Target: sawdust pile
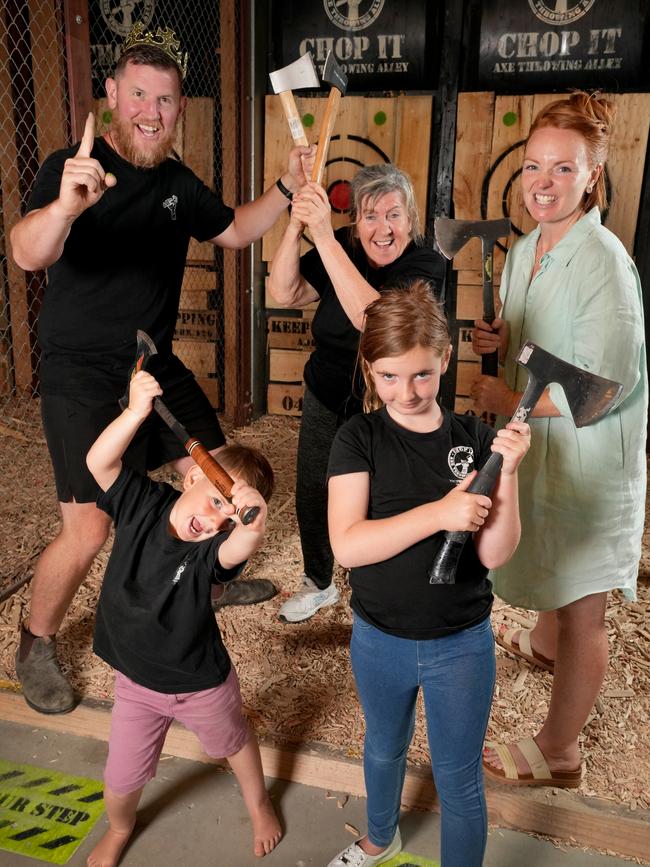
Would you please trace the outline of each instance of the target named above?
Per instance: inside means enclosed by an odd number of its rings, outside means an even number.
[[[363,728],[347,652],[351,626],[349,592],[342,569],[335,576],[342,593],[342,603],[319,613],[311,622],[286,626],[277,620],[277,611],[284,599],[298,588],[301,562],[293,499],[299,420],[266,415],[250,427],[232,433],[238,440],[262,448],[275,467],[277,486],[271,506],[267,543],[248,565],[247,577],[270,578],[281,592],[262,606],[222,609],[217,618],[240,677],[245,705],[259,735],[275,743],[320,743],[354,758],[362,754]],[[635,809],[649,808],[650,733],[650,539],[646,533],[640,574],[638,603],[626,604],[618,593],[613,594],[606,614],[612,661],[600,696],[581,740],[586,772],[581,791]],[[0,465],[3,495],[0,501],[2,567],[0,571],[0,596],[29,575],[39,552],[58,530],[58,512],[47,452],[38,421],[38,407],[33,402],[28,409],[0,418]],[[112,696],[112,671],[91,652],[93,619],[100,584],[110,548],[109,540],[76,597],[59,636],[60,658],[76,689],[84,695],[106,700]],[[498,651],[498,683],[488,735],[508,742],[536,732],[547,713],[552,677]],[[30,594],[25,585],[0,605],[0,678],[15,680],[14,663],[18,628]],[[509,607],[497,599],[493,620],[514,625],[533,623],[534,614]],[[428,753],[421,706],[410,757],[414,764],[426,764]]]

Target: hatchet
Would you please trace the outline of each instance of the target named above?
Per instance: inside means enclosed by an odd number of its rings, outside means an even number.
[[[318,142],[311,180],[317,183],[321,183],[330,142],[334,127],[341,97],[345,95],[348,81],[347,77],[336,60],[331,49],[327,55],[322,74],[322,80],[331,85],[326,107],[320,129]]]
[[[528,382],[511,421],[526,421],[547,386],[554,382],[562,386],[576,427],[582,427],[596,422],[610,411],[618,399],[623,387],[620,383],[606,379],[570,364],[529,341],[522,346],[516,361],[528,371]],[[471,533],[467,531],[446,532],[443,543],[429,572],[430,584],[455,584],[455,573],[464,544]],[[501,454],[493,452],[466,490],[471,493],[490,495],[497,481],[502,465],[503,459]]]
[[[495,318],[493,287],[493,250],[496,239],[509,235],[511,223],[509,219],[469,221],[439,217],[434,220],[434,232],[439,249],[447,259],[452,259],[472,237],[480,237],[482,248],[483,310],[483,320],[491,325]],[[498,376],[498,352],[496,352],[481,356],[481,370],[483,374]]]
[[[269,76],[274,93],[279,95],[294,143],[298,145],[309,146],[293,95],[292,90],[311,88],[319,88],[320,84],[311,53],[307,52],[297,60],[280,69],[270,73]]]
[[[228,502],[232,502],[231,497],[234,481],[228,473],[200,441],[190,436],[184,427],[176,418],[161,399],[156,397],[153,402],[153,407],[161,418],[183,444],[187,452],[202,470],[208,479]],[[146,363],[151,356],[157,354],[156,346],[150,337],[142,330],[137,330],[137,337],[136,361],[130,375],[130,379],[138,371],[146,368]],[[247,507],[239,507],[236,512],[242,523],[246,525],[254,521],[260,510],[258,506]],[[120,406],[128,406],[128,389],[126,394],[120,401]]]

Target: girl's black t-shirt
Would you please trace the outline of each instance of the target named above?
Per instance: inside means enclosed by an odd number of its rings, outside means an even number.
[[[490,445],[496,434],[493,429],[474,416],[451,413],[444,409],[441,428],[429,433],[414,432],[397,425],[384,407],[376,412],[356,415],[339,428],[330,453],[328,477],[368,471],[370,477],[369,520],[387,518],[443,497],[474,469],[480,469],[491,453]],[[489,615],[493,598],[487,569],[478,559],[472,537],[465,545],[459,563],[454,584],[430,584],[428,573],[445,535],[442,530],[384,561],[352,568],[350,576],[352,609],[363,619],[386,633],[415,640],[426,640],[444,636],[476,624]]]

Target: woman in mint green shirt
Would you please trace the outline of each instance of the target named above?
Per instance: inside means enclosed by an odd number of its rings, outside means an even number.
[[[601,224],[600,213],[607,205],[603,171],[615,108],[598,95],[577,94],[546,106],[535,118],[525,149],[522,183],[525,205],[539,226],[518,241],[508,254],[501,282],[502,316],[490,326],[480,320],[473,334],[474,349],[480,355],[498,349],[505,368],[503,378],[480,376],[472,391],[478,408],[510,417],[527,382],[527,373],[514,362],[519,348],[528,339],[576,366],[624,384],[620,400],[608,415],[594,425],[576,429],[561,386],[552,383],[533,412],[531,450],[520,468],[522,536],[520,546],[510,562],[492,574],[496,593],[511,604],[540,611],[533,630],[513,629],[498,634],[497,641],[511,652],[555,674],[548,716],[537,735],[516,745],[488,744],[484,758],[485,773],[505,783],[577,787],[582,776],[578,738],[599,692],[609,660],[605,615],[608,590],[620,589],[628,599],[634,600],[644,517],[646,469],[647,380],[641,286],[636,268],[620,241]]]

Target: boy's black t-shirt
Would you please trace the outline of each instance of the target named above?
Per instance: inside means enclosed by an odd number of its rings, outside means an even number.
[[[187,693],[215,687],[224,682],[230,670],[230,659],[222,641],[211,604],[211,586],[215,581],[225,582],[236,577],[241,568],[222,570],[217,560],[218,549],[229,533],[223,531],[205,542],[186,542],[174,538],[168,530],[169,514],[180,493],[168,484],[158,483],[124,467],[115,483],[98,497],[97,505],[114,519],[115,539],[103,582],[96,616],[94,652],[112,666],[140,685],[164,693]]]
[[[94,393],[95,383],[112,377],[125,384],[125,376],[134,361],[137,329],[145,330],[155,342],[161,360],[167,363],[169,369],[155,371],[161,379],[168,380],[188,374],[186,368],[172,356],[172,344],[189,239],[207,240],[221,234],[231,223],[235,214],[184,165],[172,158],[151,169],[139,168],[120,157],[103,139],[97,137],[90,155],[117,178],[117,186],[107,189],[101,199],[75,219],[60,258],[48,268],[48,281],[38,319],[38,335],[43,354],[41,374],[43,393]],[[58,197],[64,162],[77,152],[77,146],[50,154],[40,169],[26,211],[45,207]]]
[[[315,348],[305,366],[304,377],[307,386],[325,407],[345,418],[361,411],[359,396],[364,391],[360,375],[353,388],[353,380],[360,333],[352,324],[344,311],[317,250],[313,249],[300,258],[300,274],[320,295],[318,306],[312,321],[312,335],[315,342]],[[336,229],[335,236],[362,277],[377,291],[402,281],[420,278],[430,283],[439,298],[443,284],[446,266],[441,256],[431,248],[411,243],[397,260],[383,268],[372,268],[360,243],[350,244],[348,227]]]
[[[387,518],[441,498],[474,469],[479,469],[491,454],[490,445],[496,433],[476,417],[451,413],[443,409],[443,422],[439,429],[430,433],[416,433],[395,424],[384,407],[376,412],[355,416],[339,428],[330,453],[328,477],[367,471],[370,476],[369,520]],[[438,532],[385,561],[352,568],[350,578],[352,590],[351,607],[362,619],[390,635],[416,640],[426,640],[440,637],[476,624],[489,615],[493,598],[486,568],[480,563],[471,537],[465,545],[458,566],[455,585],[431,585],[428,573],[445,535]]]

